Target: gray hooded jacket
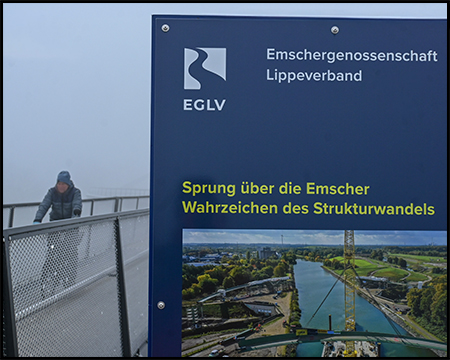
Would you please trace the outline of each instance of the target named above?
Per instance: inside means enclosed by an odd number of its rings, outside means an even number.
[[[70,179],[69,189],[62,194],[57,191],[56,186],[49,189],[38,209],[34,221],[40,223],[51,206],[52,208],[50,215],[50,221],[72,218],[78,216],[73,213],[76,209],[80,210],[81,215],[82,203],[81,191],[75,187],[72,181]]]

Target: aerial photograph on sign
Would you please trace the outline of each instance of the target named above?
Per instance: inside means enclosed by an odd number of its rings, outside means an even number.
[[[228,229],[183,229],[182,281],[182,357],[340,357],[344,356],[385,357],[428,357],[445,356],[447,349],[447,267],[447,231],[269,230]]]

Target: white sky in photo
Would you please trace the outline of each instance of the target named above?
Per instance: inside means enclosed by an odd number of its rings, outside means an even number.
[[[344,230],[254,230],[196,229],[183,229],[183,244],[196,243],[202,244],[211,243],[248,244],[270,244],[278,246],[282,244],[309,245],[344,245]],[[414,245],[419,246],[428,245],[432,243],[436,245],[447,245],[447,231],[354,231],[355,245]]]

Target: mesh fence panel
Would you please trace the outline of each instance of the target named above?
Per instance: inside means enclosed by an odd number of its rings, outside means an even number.
[[[16,238],[12,237],[9,248],[14,309],[15,313],[18,350],[19,356],[40,356],[45,357],[122,356],[121,336],[116,269],[116,254],[114,221],[106,221],[27,237]]]
[[[127,301],[131,348],[132,350],[136,349],[146,341],[148,334],[148,270],[149,258],[148,254],[149,248],[149,216],[140,216],[137,217],[121,219],[120,225],[122,249],[125,266],[124,272]]]

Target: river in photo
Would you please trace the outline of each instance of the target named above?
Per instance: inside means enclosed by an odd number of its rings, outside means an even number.
[[[329,329],[329,314],[332,315],[332,330],[343,330],[345,322],[344,307],[344,284],[339,280],[313,319],[311,318],[336,281],[335,277],[320,267],[322,263],[297,260],[294,271],[296,286],[299,292],[299,305],[302,312],[300,322],[304,328]],[[363,298],[356,294],[355,307],[355,314],[357,331],[364,331],[397,334],[381,311],[376,308]],[[381,343],[381,357],[435,357],[437,356],[432,350],[405,346],[401,344]],[[297,348],[297,357],[320,357],[324,346],[320,343],[300,344]],[[402,328],[395,324],[401,335],[410,335]]]

